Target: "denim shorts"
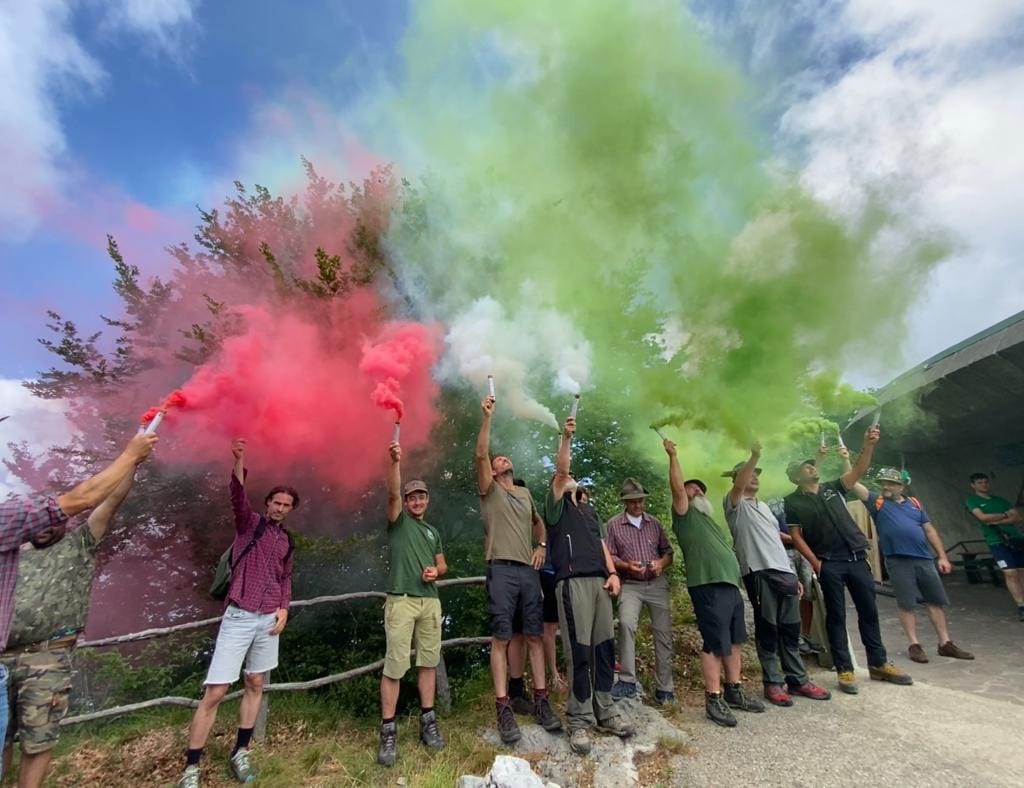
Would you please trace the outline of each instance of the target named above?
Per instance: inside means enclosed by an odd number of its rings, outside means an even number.
[[[277,621],[274,613],[265,614],[244,610],[232,604],[225,611],[218,634],[212,660],[204,684],[231,684],[238,680],[244,662],[246,674],[264,673],[277,667],[279,636],[269,634]]]

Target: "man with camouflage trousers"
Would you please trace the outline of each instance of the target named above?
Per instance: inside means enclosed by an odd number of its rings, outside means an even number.
[[[118,509],[130,490],[134,479],[134,466],[104,501],[92,511],[86,522],[52,547],[23,551],[18,571],[17,594],[12,626],[6,649],[0,659],[9,672],[8,688],[10,716],[4,752],[5,772],[10,760],[14,732],[19,734],[22,755],[18,782],[19,788],[35,788],[42,785],[60,734],[60,722],[67,715],[72,679],[72,653],[78,636],[84,629],[88,612],[98,547]]]

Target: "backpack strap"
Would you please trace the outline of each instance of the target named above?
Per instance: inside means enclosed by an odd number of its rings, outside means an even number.
[[[915,507],[919,510],[924,510],[919,500],[916,497],[910,496],[908,498]]]
[[[874,505],[876,511],[880,511],[883,505],[885,500],[882,495],[878,495],[875,500]]]
[[[256,528],[253,536],[236,560],[230,563],[231,572],[234,572],[235,568],[240,564],[247,554],[254,546],[258,540],[262,537],[266,530],[267,524],[265,519],[261,515],[260,521]]]

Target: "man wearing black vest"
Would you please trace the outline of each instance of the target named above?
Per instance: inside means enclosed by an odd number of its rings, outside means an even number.
[[[787,476],[798,488],[784,499],[786,519],[794,546],[808,561],[818,576],[823,593],[826,611],[826,628],[840,690],[851,695],[858,692],[846,629],[846,589],[857,610],[859,632],[866,651],[870,678],[902,685],[913,684],[911,677],[889,662],[881,637],[873,574],[867,560],[868,542],[846,507],[846,493],[853,491],[870,466],[872,454],[880,435],[878,427],[871,427],[865,434],[864,445],[855,465],[835,481],[820,482],[814,460],[796,461],[787,466]]]
[[[620,581],[603,538],[600,521],[590,501],[580,502],[574,495],[577,485],[570,472],[572,437],[575,431],[575,418],[566,419],[557,455],[556,470],[545,504],[544,517],[547,527],[549,551],[555,572],[557,602],[570,690],[567,707],[571,749],[578,754],[588,754],[592,745],[589,729],[593,728],[624,738],[634,735],[634,728],[623,720],[610,694],[614,681],[614,633],[611,597],[619,593]]]

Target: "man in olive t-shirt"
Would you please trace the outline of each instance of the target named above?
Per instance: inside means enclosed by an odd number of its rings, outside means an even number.
[[[382,719],[378,760],[381,765],[393,766],[397,757],[397,728],[395,719],[401,679],[411,665],[411,650],[415,648],[418,673],[417,681],[421,705],[420,742],[434,751],[444,749],[445,742],[438,729],[433,708],[436,684],[436,668],[440,660],[441,628],[441,607],[435,582],[448,571],[438,530],[423,520],[429,501],[429,493],[425,482],[413,479],[402,488],[400,467],[401,449],[396,441],[389,446],[391,461],[388,476],[388,501],[387,508],[390,563],[384,617],[387,647],[381,681]]]
[[[701,664],[706,690],[705,706],[707,718],[724,727],[734,727],[738,723],[731,709],[762,713],[766,709],[760,701],[746,696],[741,685],[741,645],[746,639],[743,602],[740,592],[740,571],[730,533],[711,518],[706,485],[698,479],[684,480],[674,443],[666,439],[662,442],[669,459],[669,481],[672,497],[672,526],[682,552],[688,590],[703,640]],[[725,675],[724,693],[721,680],[723,663]]]

